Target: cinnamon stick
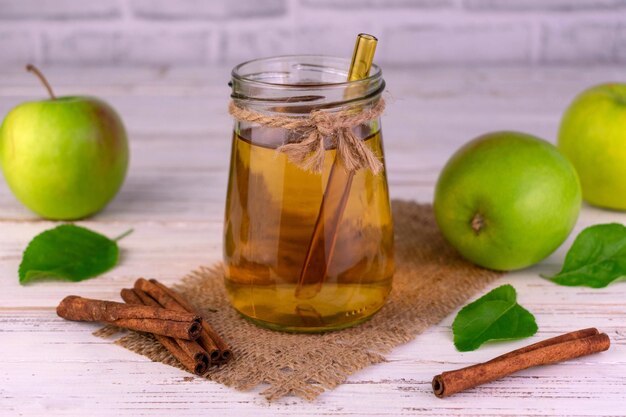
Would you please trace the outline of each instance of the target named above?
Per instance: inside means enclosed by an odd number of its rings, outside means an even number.
[[[199,337],[202,330],[201,317],[187,312],[169,310],[162,308],[150,306],[127,304],[109,301],[90,299],[77,296],[66,296],[57,307],[57,314],[63,318],[76,321],[94,321],[112,324],[119,327],[182,339],[193,340]]]
[[[503,360],[513,356],[517,355],[537,349],[543,347],[575,339],[580,339],[600,334],[597,328],[587,328],[567,333],[538,342],[501,355],[489,361],[490,362],[498,360]]]
[[[196,341],[181,339],[173,339],[188,355],[198,362],[205,362],[208,366],[210,361],[208,354]],[[125,302],[132,304],[140,304],[157,307],[160,307],[157,301],[142,291],[134,289],[122,289],[120,294]]]
[[[165,336],[154,334],[155,338],[188,370],[198,375],[202,375],[207,371],[209,364],[209,359],[208,355],[197,342],[181,339],[177,339]],[[120,293],[123,300],[129,304],[158,306],[157,302],[144,293],[133,289],[122,289]]]
[[[176,303],[181,310],[201,315],[190,303],[177,292],[163,284],[155,279],[150,279],[148,283],[153,285],[147,288],[160,290],[154,293],[158,295],[163,294],[167,295],[165,297],[161,296],[161,299],[173,308]],[[229,346],[223,339],[210,325],[205,318],[202,322],[203,330],[200,343],[206,343],[207,346],[215,346],[219,353],[219,359],[222,363],[228,361],[232,356],[232,352]],[[139,285],[146,285],[143,280]]]
[[[135,289],[144,291],[156,300],[162,307],[178,311],[187,311],[181,302],[186,303],[180,296],[181,300],[179,301],[169,294],[163,287],[141,278],[135,282]],[[215,342],[210,336],[203,326],[203,328],[198,339],[199,344],[209,353],[212,362],[217,362],[221,361],[221,353]]]
[[[199,314],[199,312],[186,300],[178,293],[161,283],[155,279],[148,280],[141,278],[135,282],[135,288],[143,290],[159,302],[159,304],[165,308]],[[210,326],[205,318],[202,322],[203,329],[199,338],[199,343],[211,354],[211,358],[216,361],[227,362],[232,356],[232,351],[219,334]]]
[[[579,330],[539,342],[505,354],[483,363],[452,371],[445,372],[433,378],[432,385],[435,395],[440,398],[452,395],[459,392],[506,376],[518,371],[535,366],[555,363],[607,350],[610,346],[610,340],[605,333],[599,333],[597,329],[592,328]]]

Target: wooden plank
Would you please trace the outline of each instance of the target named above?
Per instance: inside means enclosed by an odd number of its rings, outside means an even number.
[[[5,328],[14,334],[10,341],[13,354],[0,358],[5,380],[18,382],[5,385],[1,398],[6,399],[19,397],[30,400],[22,411],[42,411],[66,398],[71,386],[71,399],[87,402],[91,411],[97,412],[99,407],[105,407],[108,412],[138,411],[171,413],[185,410],[195,416],[205,411],[203,407],[236,415],[288,415],[297,410],[299,415],[479,415],[509,414],[514,415],[553,415],[559,413],[570,415],[600,415],[610,409],[617,410],[622,399],[623,372],[626,349],[624,338],[617,340],[609,352],[553,366],[533,369],[445,400],[436,399],[430,391],[429,382],[431,377],[442,370],[466,365],[525,344],[528,340],[488,346],[477,352],[458,354],[451,345],[448,323],[435,327],[412,343],[396,349],[389,357],[387,363],[369,368],[351,377],[347,383],[312,403],[290,398],[268,405],[256,395],[259,390],[248,393],[237,393],[218,384],[203,381],[176,369],[149,361],[90,335],[95,326],[64,322],[58,319],[46,320],[46,313],[30,313],[25,316],[14,317]],[[546,326],[541,334],[531,340],[548,337],[560,332],[562,328]],[[78,414],[85,409],[82,403],[68,415]],[[29,357],[15,353],[29,348]],[[25,374],[23,369],[27,365],[30,371]],[[612,337],[616,330],[608,328]]]

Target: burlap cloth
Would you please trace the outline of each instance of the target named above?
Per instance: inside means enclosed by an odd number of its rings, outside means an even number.
[[[444,240],[436,226],[431,206],[397,200],[392,202],[394,219],[396,268],[392,291],[386,304],[371,320],[350,329],[322,334],[289,334],[259,328],[241,317],[229,304],[225,291],[221,266],[203,267],[185,277],[175,288],[197,306],[202,307],[210,323],[232,346],[234,359],[224,366],[211,368],[206,378],[240,390],[248,390],[262,384],[267,386],[261,393],[269,400],[274,400],[289,394],[312,400],[326,390],[338,386],[350,375],[370,365],[386,361],[383,354],[390,352],[394,347],[412,340],[429,326],[437,323],[500,275],[496,272],[479,268],[463,260]],[[131,332],[115,342],[123,347],[146,356],[150,359],[181,368],[177,361],[150,335]],[[110,336],[111,332],[103,331],[99,336]]]

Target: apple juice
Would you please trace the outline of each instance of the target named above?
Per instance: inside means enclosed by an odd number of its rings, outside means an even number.
[[[225,214],[224,241],[225,283],[232,305],[245,317],[260,325],[278,330],[316,332],[343,328],[365,320],[381,308],[390,290],[393,271],[393,229],[385,171],[376,175],[365,168],[354,173],[344,212],[336,230],[334,250],[327,261],[326,274],[320,288],[313,292],[314,296],[306,299],[296,298],[296,290],[336,153],[334,149],[326,149],[322,174],[305,171],[291,162],[286,155],[276,150],[284,141],[289,133],[274,129],[257,127],[238,130],[233,136],[229,181]],[[364,132],[376,131],[363,139],[368,147],[382,159],[383,153],[380,130],[368,128]],[[327,193],[325,198],[342,198]]]

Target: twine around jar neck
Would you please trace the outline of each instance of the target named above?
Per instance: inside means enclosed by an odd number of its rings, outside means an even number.
[[[306,117],[270,115],[238,106],[233,100],[229,105],[229,113],[237,120],[256,124],[267,127],[284,129],[298,132],[292,139],[280,146],[277,150],[287,155],[288,159],[305,170],[321,173],[324,165],[325,149],[324,142],[326,138],[336,147],[337,157],[348,172],[354,172],[362,168],[367,168],[377,175],[383,168],[383,164],[370,148],[353,132],[353,128],[376,119],[382,114],[385,108],[385,102],[381,97],[373,107],[356,110],[352,108],[334,113],[320,110],[314,110]]]

